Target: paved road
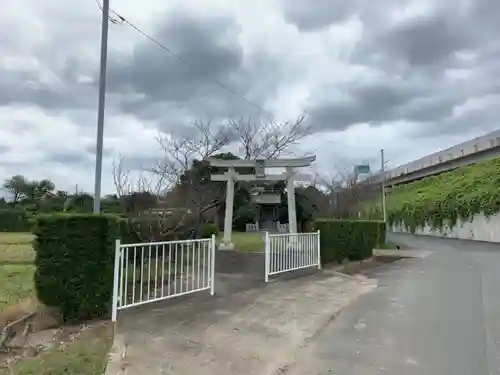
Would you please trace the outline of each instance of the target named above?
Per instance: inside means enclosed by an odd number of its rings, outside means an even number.
[[[500,245],[477,243],[456,240],[399,235],[392,240],[400,242],[411,248],[433,250],[429,256],[423,259],[406,259],[374,271],[371,276],[379,279],[379,288],[361,299],[342,312],[296,359],[295,363],[288,368],[287,375],[319,375],[327,374],[350,375],[428,375],[481,375],[500,374]]]

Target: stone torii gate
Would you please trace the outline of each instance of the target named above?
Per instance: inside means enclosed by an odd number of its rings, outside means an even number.
[[[284,159],[228,160],[213,158],[206,158],[210,165],[214,167],[227,168],[228,170],[223,174],[211,174],[212,181],[226,181],[227,186],[223,241],[220,246],[221,249],[230,250],[234,249],[234,245],[232,242],[232,221],[233,217],[234,185],[235,181],[287,181],[287,199],[288,205],[289,227],[290,233],[297,233],[297,224],[294,186],[294,182],[296,175],[293,168],[308,167],[315,161],[316,156],[310,156],[304,158]],[[286,168],[284,173],[273,175],[266,175],[265,168]],[[235,171],[236,168],[248,168],[251,167],[255,168],[255,174],[240,174]]]

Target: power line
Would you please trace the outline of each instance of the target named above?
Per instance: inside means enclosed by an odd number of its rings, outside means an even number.
[[[124,23],[122,22],[121,21],[121,20],[114,18],[110,16],[108,16],[109,21],[110,21],[114,24],[120,25]],[[100,0],[95,0],[96,2],[97,7],[103,12],[104,11],[101,3]],[[116,14],[117,13],[111,10],[112,12]]]
[[[190,62],[185,60],[183,57],[173,51],[168,47],[144,31],[134,24],[129,21],[124,17],[115,11],[110,9],[110,10],[118,19],[113,18],[110,16],[109,18],[112,23],[120,25],[125,24],[127,25],[142,35],[155,44],[163,50],[192,69],[196,69],[196,66]],[[275,114],[265,109],[243,96],[239,94],[235,91],[226,85],[216,79],[210,78],[210,80],[218,86],[227,91],[236,97],[257,109],[270,115],[275,118]],[[102,10],[99,0],[96,0],[97,6]]]

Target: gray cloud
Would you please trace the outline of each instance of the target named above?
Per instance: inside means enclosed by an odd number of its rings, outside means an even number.
[[[175,8],[169,10],[168,14],[160,20],[154,29],[153,36],[182,58],[180,61],[149,41],[144,39],[136,47],[130,60],[117,55],[110,61],[108,75],[108,91],[121,96],[119,105],[123,111],[147,120],[157,120],[162,130],[169,130],[181,124],[187,124],[197,119],[223,119],[245,116],[259,117],[266,114],[257,107],[265,107],[267,101],[275,95],[288,72],[283,70],[279,59],[271,56],[258,46],[245,52],[238,38],[241,29],[236,20],[227,16],[206,16],[195,15],[185,8]],[[256,105],[248,103],[237,96],[243,96]]]
[[[328,129],[343,130],[356,123],[390,121],[403,119],[412,120],[419,115],[418,110],[418,99],[430,95],[431,89],[417,82],[394,80],[388,80],[369,84],[359,83],[355,85],[346,85],[334,88],[348,95],[348,101],[332,102],[327,100],[313,104],[309,110],[313,123],[320,129]]]
[[[480,0],[470,3],[473,8],[466,8],[457,2],[445,1],[439,2],[435,8],[425,14],[413,16],[390,27],[387,4],[378,4],[386,11],[385,22],[380,22],[384,17],[367,9],[357,8],[365,27],[363,40],[357,45],[351,57],[351,62],[364,67],[383,76],[376,84],[365,82],[340,86],[336,85],[311,98],[308,109],[318,129],[345,129],[353,124],[362,122],[381,123],[395,121],[404,121],[421,123],[422,132],[435,132],[454,131],[453,126],[457,127],[463,122],[478,127],[489,120],[494,108],[488,107],[457,122],[453,115],[453,109],[472,98],[479,99],[499,92],[500,82],[495,79],[500,74],[500,45],[497,41],[500,34],[500,24],[493,21],[500,19],[500,6],[491,0]],[[344,101],[331,100],[332,93],[340,92],[349,99]],[[370,14],[377,15],[370,21],[363,18]],[[473,56],[464,60],[459,54]]]
[[[107,158],[120,151],[120,147],[135,136],[120,129],[120,117],[127,121],[124,128],[139,132],[142,127],[181,133],[193,120],[211,120],[216,123],[230,117],[263,116],[256,108],[219,87],[213,81],[218,81],[262,107],[284,105],[276,110],[279,115],[289,109],[306,110],[316,131],[326,133],[345,130],[357,123],[370,123],[373,127],[393,122],[415,130],[409,132],[415,139],[480,129],[485,131],[494,126],[498,114],[493,97],[500,95],[500,2],[496,0],[434,0],[434,7],[395,23],[393,16],[415,0],[289,1],[269,2],[244,12],[225,13],[222,6],[212,8],[209,0],[201,0],[197,3],[210,11],[189,11],[194,2],[180,8],[165,5],[166,13],[157,12],[154,23],[142,4],[137,24],[192,64],[190,68],[126,26],[112,26],[108,71],[107,118],[112,120],[106,134],[114,148],[105,150]],[[94,144],[85,144],[84,139],[95,140],[99,47],[99,12],[92,1],[75,4],[69,13],[60,0],[47,3],[31,0],[30,12],[26,16],[36,15],[34,21],[0,16],[0,114],[16,116],[23,106],[39,106],[41,116],[49,114],[41,126],[36,112],[15,126],[26,127],[34,134],[41,127],[75,127],[74,131],[64,133],[82,137],[81,149],[73,151],[53,151],[57,145],[42,141],[47,162],[62,162],[79,168],[94,160]],[[315,38],[312,50],[320,50],[322,41],[335,36],[324,29],[333,24],[340,28],[349,19],[357,19],[362,25],[362,37],[347,58],[344,52],[338,54],[330,41],[325,41],[324,53],[309,56],[302,50]],[[252,6],[242,1],[227,1],[227,9]],[[285,50],[290,41],[281,42],[280,38],[295,38],[300,54],[293,48]],[[149,164],[149,159],[138,152],[134,165]],[[337,66],[347,70],[348,83],[333,70]],[[255,11],[261,11],[262,7],[270,7],[260,23]],[[264,29],[270,40],[259,40],[254,36]],[[132,5],[124,15],[135,21]],[[362,78],[353,77],[354,67],[363,71]],[[4,165],[22,168],[14,161],[5,161]],[[456,110],[469,100],[473,105]],[[349,40],[350,28],[341,39]],[[275,17],[277,10],[282,12],[281,19]],[[269,26],[269,20],[282,24]],[[304,109],[302,97],[308,98]],[[138,118],[143,125],[134,124]]]
[[[9,12],[0,22],[0,44],[2,48],[0,57],[8,58],[0,63],[0,106],[7,106],[13,104],[28,104],[55,111],[71,108],[87,108],[94,107],[96,94],[94,87],[79,80],[84,76],[92,76],[98,67],[99,35],[99,11],[92,2],[72,4],[79,9],[68,10],[63,0],[51,0],[48,4],[28,0],[23,4],[10,5],[8,0],[6,6]],[[23,12],[25,6],[29,11]]]
[[[383,27],[387,22],[387,16],[393,10],[408,5],[411,0],[385,0],[382,2],[377,2],[370,0],[311,0],[307,1],[295,0],[281,0],[280,4],[282,9],[284,19],[287,23],[294,24],[299,30],[308,32],[319,31],[331,25],[340,23],[352,17],[357,17],[362,20],[363,24],[369,28],[378,27]]]
[[[285,20],[289,23],[295,24],[300,30],[309,31],[317,30],[328,26],[332,24],[343,20],[353,13],[355,9],[355,2],[351,0],[339,0],[335,1],[329,0],[317,0],[313,1],[293,0],[282,0],[283,11]]]
[[[60,72],[44,71],[40,69],[0,69],[0,105],[25,104],[36,105],[51,110],[55,109],[80,108],[87,108],[96,103],[90,101],[95,90],[87,84],[79,83],[72,77],[67,76],[64,72]]]
[[[77,165],[81,164],[85,165],[89,163],[91,157],[90,153],[84,152],[81,150],[54,150],[54,151],[46,155],[45,160],[46,162],[50,162],[61,163],[67,165]]]
[[[493,95],[486,98],[484,104],[479,108],[472,108],[459,115],[450,116],[438,123],[430,122],[423,124],[421,128],[413,130],[413,134],[417,137],[434,137],[445,136],[448,134],[454,134],[471,133],[476,136],[498,128],[498,102],[500,99],[500,95]]]
[[[131,94],[121,102],[123,109],[147,118],[154,116],[159,103],[168,103],[168,106],[180,106],[199,97],[203,97],[208,94],[220,96],[227,95],[215,86],[213,80],[229,85],[231,80],[231,75],[238,72],[242,63],[243,51],[237,39],[239,28],[233,19],[226,17],[216,17],[201,19],[194,19],[179,9],[170,12],[157,27],[154,36],[158,41],[168,41],[168,47],[184,60],[180,61],[146,39],[135,48],[131,59],[122,62],[120,56],[115,56],[115,60],[110,62],[110,68],[108,76],[108,87],[111,92],[123,92]],[[151,107],[152,113],[147,110]]]
[[[452,20],[446,16],[437,14],[424,17],[418,18],[389,31],[385,34],[378,38],[376,45],[378,50],[381,48],[385,49],[387,54],[402,60],[408,63],[410,67],[426,66],[437,64],[445,64],[455,51],[465,49],[473,45],[473,41],[469,34],[466,26],[460,25],[459,21]]]

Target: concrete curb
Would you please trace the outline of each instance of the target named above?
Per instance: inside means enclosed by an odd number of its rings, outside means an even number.
[[[124,336],[118,333],[117,332],[117,325],[115,322],[114,332],[113,343],[110,351],[108,357],[108,362],[106,370],[104,374],[109,375],[123,375],[127,374],[128,363],[126,359],[127,351],[127,345],[124,339]]]
[[[377,249],[373,250],[374,257],[389,257],[394,256],[392,257],[413,258],[425,258],[431,254],[432,254],[432,251],[426,250],[415,250],[411,249],[405,250]]]

